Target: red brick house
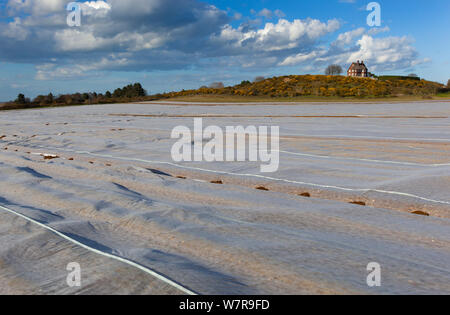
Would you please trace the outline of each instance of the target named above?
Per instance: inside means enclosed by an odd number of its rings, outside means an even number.
[[[347,76],[356,77],[367,77],[369,76],[369,72],[367,67],[366,66],[362,60],[360,63],[359,59],[357,62],[353,63],[352,64],[349,68],[347,72]]]

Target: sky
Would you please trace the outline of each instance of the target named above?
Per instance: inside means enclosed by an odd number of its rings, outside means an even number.
[[[13,100],[20,92],[31,98],[38,95],[96,91],[102,93],[130,83],[141,82],[148,93],[155,93],[194,88],[219,81],[231,85],[260,76],[266,77],[295,74],[323,74],[328,64],[339,64],[345,69],[355,60],[364,60],[371,73],[407,75],[413,73],[429,80],[446,83],[450,76],[450,0],[380,0],[381,26],[369,26],[367,22],[369,0],[246,0],[132,0],[78,1],[81,9],[81,26],[70,27],[67,23],[67,0],[0,0],[0,101]]]

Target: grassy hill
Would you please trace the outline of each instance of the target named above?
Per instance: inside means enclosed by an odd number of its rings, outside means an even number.
[[[251,97],[286,98],[316,97],[325,98],[381,98],[403,96],[407,96],[430,97],[438,94],[443,85],[438,83],[414,78],[410,79],[406,77],[384,77],[383,79],[359,78],[340,76],[308,75],[293,75],[291,76],[273,77],[262,81],[253,83],[245,81],[238,85],[219,89],[209,88],[202,88],[195,90],[185,90],[178,92],[173,92],[160,95],[161,98],[170,98],[192,96],[213,95]]]
[[[45,95],[39,95],[31,101],[21,93],[16,101],[0,104],[0,110],[46,107],[82,105],[139,102],[169,99],[175,99],[185,101],[249,102],[256,101],[260,102],[269,101],[349,101],[353,99],[380,100],[388,101],[395,100],[404,101],[426,99],[450,99],[449,89],[438,83],[413,77],[391,76],[384,76],[377,79],[340,76],[310,75],[293,75],[265,79],[257,82],[244,81],[235,86],[218,88],[206,87],[194,90],[185,90],[153,95],[148,95],[139,83],[131,84],[120,89],[116,89],[113,93],[98,94],[94,92],[88,93],[78,93],[53,96],[53,94]]]

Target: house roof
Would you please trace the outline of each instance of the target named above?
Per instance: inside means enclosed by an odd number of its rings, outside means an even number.
[[[367,71],[368,69],[362,60],[361,62],[358,61],[356,62],[352,63],[352,64],[348,70],[359,70],[363,71],[365,70]]]

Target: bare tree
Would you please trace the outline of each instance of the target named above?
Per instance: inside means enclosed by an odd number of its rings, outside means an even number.
[[[338,75],[342,74],[343,70],[341,66],[334,64],[332,65],[330,65],[326,68],[325,73],[327,75]]]
[[[257,83],[265,80],[265,77],[261,76],[257,76],[254,80],[255,83]]]
[[[221,82],[215,82],[211,83],[209,87],[213,89],[222,89],[224,88],[224,84]]]
[[[408,75],[408,77],[412,77],[416,78],[419,76],[417,74],[413,73],[412,73]]]

